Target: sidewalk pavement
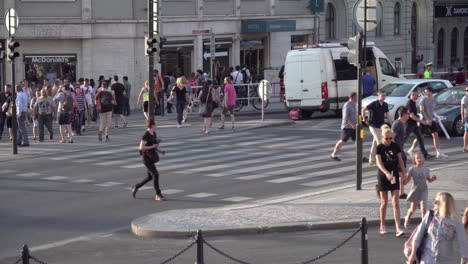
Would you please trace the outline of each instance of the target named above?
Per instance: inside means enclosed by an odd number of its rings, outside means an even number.
[[[131,222],[131,229],[135,235],[147,237],[184,237],[193,236],[197,230],[202,230],[205,236],[250,234],[330,229],[351,228],[358,227],[362,217],[366,217],[370,226],[379,226],[379,203],[375,189],[376,180],[364,182],[362,191],[356,191],[353,183],[343,186],[338,186],[331,189],[280,197],[272,200],[260,201],[217,208],[208,208],[166,211],[137,218]],[[460,214],[468,204],[468,181],[466,181],[466,169],[468,162],[433,168],[433,173],[438,176],[438,180],[429,184],[429,203],[432,208],[432,201],[437,193],[443,191],[449,192],[455,197]],[[387,211],[387,226],[393,226],[394,224],[390,199]],[[406,201],[400,199],[402,224],[407,211],[408,205]],[[413,216],[413,224],[408,232],[410,233],[420,219],[420,213],[418,210]],[[393,228],[386,228],[389,233],[394,233]],[[410,185],[406,185],[406,190],[410,190]]]

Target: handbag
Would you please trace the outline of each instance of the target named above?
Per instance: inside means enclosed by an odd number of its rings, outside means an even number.
[[[429,210],[428,224],[424,226],[424,234],[420,244],[416,250],[416,256],[419,261],[420,261],[423,254],[425,243],[426,238],[427,240],[429,226],[432,221],[434,214],[434,210]],[[413,231],[407,241],[404,243],[404,247],[403,252],[406,258],[409,258],[412,252],[412,242],[417,231],[418,230],[419,230],[421,225],[425,225],[422,221],[419,226],[413,230]]]
[[[159,160],[159,155],[157,151],[155,150],[151,151],[147,151],[148,154],[146,154],[149,160],[153,163],[157,163]]]
[[[176,97],[172,95],[170,95],[167,99],[167,103],[174,105],[176,102]]]

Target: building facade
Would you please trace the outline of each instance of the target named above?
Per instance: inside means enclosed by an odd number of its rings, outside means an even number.
[[[324,0],[322,12],[316,14],[312,12],[314,0],[160,0],[160,34],[166,38],[161,54],[161,65],[156,66],[164,73],[172,72],[176,75],[188,76],[197,69],[209,70],[210,42],[210,32],[214,32],[216,52],[215,68],[245,64],[258,78],[262,78],[264,69],[282,67],[287,51],[294,47],[311,46],[318,35],[321,42],[344,42],[358,31],[353,19],[354,0]],[[134,107],[139,88],[147,78],[147,58],[145,54],[144,38],[147,33],[147,0],[1,0],[0,13],[4,14],[8,8],[15,8],[20,17],[20,25],[15,37],[20,43],[21,58],[17,62],[16,79],[26,78],[38,83],[45,79],[52,80],[68,76],[74,79],[81,77],[96,79],[100,76],[127,75],[133,85],[132,102]],[[373,41],[393,61],[397,61],[404,72],[414,72],[418,59],[423,55],[425,61],[439,60],[437,51],[444,50],[440,66],[448,65],[455,56],[465,63],[467,55],[467,17],[459,15],[465,11],[456,9],[456,16],[434,18],[434,8],[445,4],[429,0],[377,0],[382,16],[381,21],[375,30],[368,32],[368,40]],[[10,66],[3,61],[0,70],[5,81],[10,75]],[[456,53],[451,52],[453,28],[457,24]],[[434,40],[434,33],[443,30],[443,45]],[[8,37],[5,27],[0,27],[0,38],[5,44]]]

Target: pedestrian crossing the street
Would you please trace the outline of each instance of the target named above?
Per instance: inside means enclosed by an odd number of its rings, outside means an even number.
[[[224,181],[228,183],[245,184],[251,182],[260,183],[270,187],[282,184],[291,184],[303,188],[325,188],[354,183],[356,165],[354,144],[346,144],[340,153],[341,161],[331,160],[330,155],[336,141],[329,138],[303,135],[280,135],[272,133],[259,135],[254,132],[247,131],[238,133],[229,133],[160,143],[162,148],[167,150],[167,155],[160,155],[160,161],[157,165],[158,170],[162,176],[167,175],[174,177],[198,177],[212,181]],[[139,156],[136,146],[110,146],[106,149],[90,152],[73,152],[45,158],[52,162],[67,162],[94,169],[98,172],[110,168],[126,171],[132,175],[145,175],[146,170]],[[105,179],[92,175],[85,175],[81,178],[73,178],[63,174],[54,175],[40,170],[32,172],[24,171],[20,168],[0,170],[0,177],[6,175],[24,179],[32,179],[50,182],[75,184],[86,184],[95,188],[113,189],[117,188],[129,190],[135,178],[125,179]],[[240,193],[231,197],[218,193],[212,189],[206,192],[193,192],[175,185],[167,188],[163,193],[173,195],[178,195],[196,199],[216,199],[234,203],[248,201],[256,198]],[[449,162],[462,162],[466,161],[466,155],[461,152],[459,147],[448,147],[443,149],[444,153],[449,154]],[[377,168],[363,163],[363,180],[367,181],[376,179]],[[371,144],[369,140],[364,142],[364,152],[367,156]],[[138,191],[153,190],[152,185],[143,187]],[[434,160],[434,163],[443,164],[447,160]],[[428,150],[434,152],[429,143]]]

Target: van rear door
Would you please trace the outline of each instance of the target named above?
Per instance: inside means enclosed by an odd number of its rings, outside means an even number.
[[[285,91],[285,95],[287,102],[288,106],[295,107],[299,106],[302,99],[302,82],[301,84],[302,76],[302,55],[303,51],[298,50],[296,51],[290,51],[287,56],[285,64],[284,79]],[[297,101],[293,103],[294,99]]]
[[[302,56],[302,94],[302,106],[318,106],[322,104],[322,98],[321,83],[322,81],[321,74],[320,53],[316,52],[312,53],[307,53]]]

